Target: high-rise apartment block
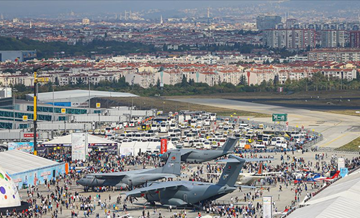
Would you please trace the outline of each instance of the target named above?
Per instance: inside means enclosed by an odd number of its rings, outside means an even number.
[[[344,47],[345,45],[345,31],[339,30],[323,30],[320,32],[321,38],[321,47],[328,48]]]
[[[360,31],[350,31],[350,47],[353,48],[360,48]]]
[[[258,30],[273,29],[275,28],[277,24],[281,23],[281,17],[279,16],[259,16],[256,18],[256,22],[257,28]]]
[[[267,30],[265,31],[264,40],[266,46],[273,48],[278,48],[299,49],[303,49],[315,47],[315,32],[314,30],[306,29],[270,29],[272,30]]]

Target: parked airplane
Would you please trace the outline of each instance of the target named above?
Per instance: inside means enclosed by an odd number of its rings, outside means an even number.
[[[181,154],[181,161],[191,163],[201,163],[207,161],[213,160],[220,157],[224,156],[228,154],[233,153],[235,145],[237,144],[238,140],[237,138],[231,137],[226,140],[223,146],[215,150],[208,150],[188,149],[182,149],[180,150]],[[160,157],[165,161],[168,157],[173,151],[169,151],[165,153]]]
[[[251,185],[256,181],[260,179],[266,178],[273,175],[280,174],[282,173],[280,172],[270,172],[264,173],[262,170],[262,163],[260,163],[259,166],[258,172],[256,173],[240,173],[238,177],[237,184],[242,185],[246,185],[250,186]]]
[[[331,177],[322,177],[314,178],[315,181],[324,181],[331,182],[337,178],[338,178],[338,177],[340,173],[340,171],[338,171]]]
[[[181,164],[180,158],[181,158],[179,150],[175,150],[171,152],[170,157],[167,161],[165,165],[162,167],[151,169],[147,169],[128,171],[124,172],[106,173],[99,173],[89,174],[76,182],[79,184],[88,187],[109,186],[113,186],[124,189],[130,187],[141,185],[149,181],[153,181],[165,178],[180,176]]]
[[[200,202],[217,199],[236,190],[235,184],[237,177],[245,162],[245,160],[230,154],[230,158],[222,161],[227,163],[220,178],[218,183],[216,184],[200,182],[184,181],[176,181],[157,183],[151,185],[147,187],[135,189],[127,193],[127,196],[136,197],[143,197],[152,204],[159,202],[165,206],[177,206],[192,205],[196,206]]]

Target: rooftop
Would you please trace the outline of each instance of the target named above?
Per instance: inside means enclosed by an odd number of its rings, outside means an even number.
[[[88,90],[68,90],[66,91],[46,92],[42,93],[38,93],[38,100],[43,101],[52,101],[54,97],[55,100],[60,99],[69,99],[82,98],[87,100],[90,95],[90,98],[101,97],[137,97],[139,96],[130,93],[118,92],[114,92],[100,91],[90,90],[90,94]],[[29,94],[27,95],[33,98],[33,94]]]
[[[30,171],[35,169],[54,165],[59,164],[58,162],[53,161],[40,157],[21,151],[17,150],[10,150],[12,151],[0,152],[0,165],[5,171],[11,175],[23,172]]]

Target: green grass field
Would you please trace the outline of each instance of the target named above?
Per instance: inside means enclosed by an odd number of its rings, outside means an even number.
[[[334,150],[341,151],[360,151],[360,147],[359,149],[360,143],[360,137],[357,138],[350,142]]]
[[[270,115],[266,114],[237,110],[230,109],[203,105],[172,101],[164,98],[148,97],[139,97],[135,98],[109,98],[112,100],[121,104],[121,105],[128,106],[134,105],[139,109],[150,109],[155,108],[159,110],[163,110],[166,112],[172,111],[173,112],[182,110],[203,111],[211,112],[216,113],[220,116],[228,116],[232,115],[236,117],[236,116],[249,117],[271,117]]]

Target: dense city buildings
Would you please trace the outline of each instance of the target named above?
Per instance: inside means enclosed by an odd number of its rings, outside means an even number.
[[[315,31],[310,29],[272,29],[270,30],[265,30],[265,37],[264,39],[265,45],[271,48],[278,48],[299,49],[304,49],[311,48],[315,47],[316,43],[315,42]]]
[[[356,61],[360,61],[360,50],[358,49],[339,49],[335,48],[337,49],[319,49],[313,50],[308,53],[308,60],[311,61],[328,61],[339,62]]]
[[[328,48],[334,48],[341,47],[345,47],[345,31],[341,30],[323,30],[320,32],[321,36],[321,47]]]
[[[262,30],[271,29],[275,28],[277,24],[281,23],[281,17],[279,16],[258,16],[256,19],[256,25],[258,30]]]
[[[332,78],[336,77],[350,81],[356,79],[360,58],[360,40],[359,21],[355,19],[346,20],[317,18],[312,20],[286,13],[283,20],[280,14],[266,15],[267,13],[256,12],[256,8],[247,8],[251,15],[235,10],[217,10],[208,8],[200,13],[190,10],[182,11],[184,17],[169,17],[161,13],[155,18],[148,19],[145,15],[150,12],[129,11],[100,19],[88,14],[81,16],[72,11],[61,23],[56,19],[36,19],[24,18],[0,19],[0,36],[13,38],[5,42],[12,43],[30,39],[40,43],[35,46],[45,46],[37,50],[24,51],[15,49],[0,52],[1,69],[0,82],[6,86],[20,84],[31,86],[33,79],[29,70],[32,63],[42,64],[48,59],[52,64],[51,69],[43,70],[44,75],[53,83],[61,86],[90,83],[94,85],[104,82],[115,82],[122,80],[131,85],[138,85],[145,88],[161,85],[176,85],[184,80],[196,83],[202,83],[212,86],[223,83],[255,85],[275,80],[282,84],[287,81],[311,78],[314,73],[319,73]],[[54,49],[46,52],[46,45],[52,45]]]
[[[350,47],[353,48],[360,48],[360,31],[350,31]]]

